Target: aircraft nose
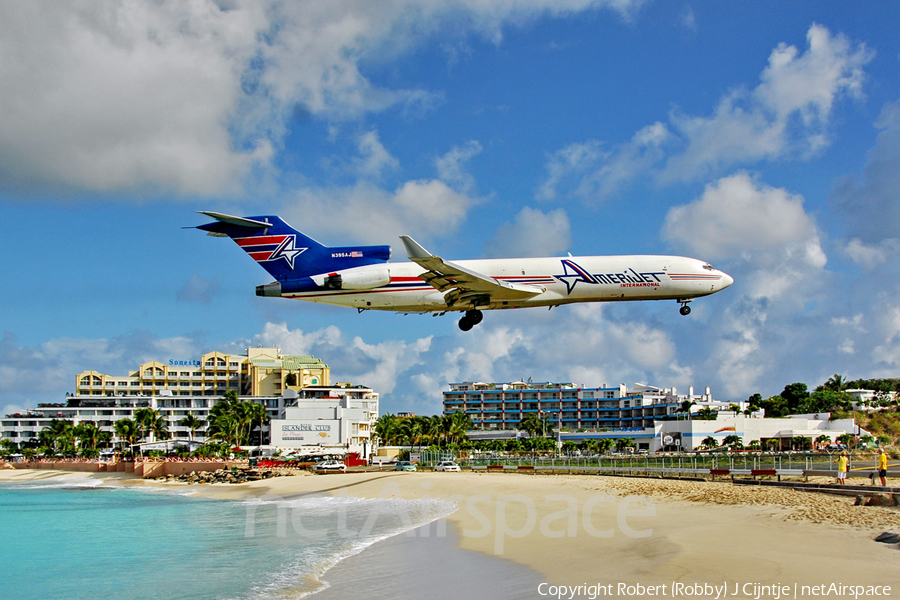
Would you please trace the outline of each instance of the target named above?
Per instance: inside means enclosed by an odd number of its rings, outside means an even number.
[[[726,288],[733,284],[734,281],[732,277],[724,273],[722,273],[722,277],[721,281],[722,289]]]

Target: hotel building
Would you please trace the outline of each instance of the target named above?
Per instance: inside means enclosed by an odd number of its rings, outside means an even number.
[[[207,441],[203,430],[191,432],[179,422],[188,415],[207,421],[210,409],[230,390],[237,392],[240,399],[264,405],[270,419],[270,425],[264,428],[264,439],[271,432],[272,445],[282,448],[300,448],[308,446],[310,450],[337,452],[362,452],[371,447],[370,432],[378,415],[378,393],[369,388],[345,383],[330,384],[330,369],[324,362],[312,356],[281,355],[277,348],[249,348],[245,356],[210,351],[197,359],[173,359],[143,363],[127,376],[112,376],[93,371],[82,372],[75,377],[75,392],[67,395],[65,403],[39,404],[37,408],[6,416],[0,422],[0,437],[25,446],[37,446],[39,432],[54,419],[72,420],[75,424],[87,421],[96,423],[102,430],[112,433],[116,442],[114,423],[121,419],[134,417],[134,412],[144,407],[158,410],[167,423],[172,441]],[[293,423],[327,420],[333,434],[312,439],[282,439],[280,426],[285,419]]]
[[[696,450],[708,436],[720,442],[729,435],[739,435],[746,446],[753,441],[779,440],[788,449],[792,438],[802,437],[813,439],[826,434],[832,441],[844,433],[862,435],[853,419],[831,420],[828,413],[813,415],[796,415],[786,418],[765,418],[762,410],[749,415],[742,414],[748,405],[744,402],[733,403],[713,400],[709,386],[699,396],[691,386],[686,394],[680,396],[675,388],[662,388],[646,385],[589,388],[567,383],[521,382],[506,383],[465,382],[452,384],[443,394],[444,415],[462,411],[472,419],[474,427],[468,438],[475,440],[504,439],[522,436],[517,425],[530,413],[537,413],[557,430],[557,442],[573,441],[577,443],[589,439],[608,439],[631,438],[637,449],[652,452],[663,450]],[[682,409],[686,402],[692,416],[706,407],[715,411],[717,416],[711,420],[688,418]]]
[[[679,412],[682,402],[687,400],[696,403],[692,410],[714,403],[708,387],[703,395],[695,395],[691,387],[687,395],[678,396],[674,388],[667,389],[638,384],[629,390],[625,384],[614,387],[583,388],[571,383],[521,382],[491,383],[468,382],[451,384],[449,391],[443,392],[444,415],[460,410],[472,419],[476,431],[504,431],[515,430],[522,419],[529,413],[537,413],[543,418],[549,419],[558,429],[641,428],[652,425],[655,419]]]

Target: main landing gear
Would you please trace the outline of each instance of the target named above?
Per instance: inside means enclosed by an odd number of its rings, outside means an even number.
[[[679,311],[681,315],[686,316],[690,314],[691,313],[691,309],[688,305],[689,300],[685,301],[681,301],[682,306],[680,307]]]
[[[479,310],[468,310],[458,323],[459,328],[463,331],[469,331],[483,320],[483,313]]]

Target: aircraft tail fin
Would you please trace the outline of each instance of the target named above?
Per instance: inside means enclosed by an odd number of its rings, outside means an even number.
[[[329,248],[293,228],[277,216],[270,215],[247,217],[239,217],[208,211],[197,211],[212,218],[215,222],[196,227],[212,236],[229,237],[277,280],[282,281],[387,261],[390,257],[391,246],[363,246],[339,248]]]

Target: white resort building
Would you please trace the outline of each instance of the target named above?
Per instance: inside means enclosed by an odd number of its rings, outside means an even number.
[[[37,446],[39,432],[55,419],[95,423],[103,430],[112,433],[116,442],[114,423],[120,419],[133,418],[135,411],[144,408],[156,409],[167,422],[171,440],[178,442],[206,442],[204,430],[190,431],[179,422],[190,414],[206,422],[210,410],[228,390],[236,391],[241,399],[263,405],[270,419],[269,427],[264,428],[264,441],[269,438],[271,448],[304,449],[308,452],[336,453],[357,452],[365,456],[371,449],[370,433],[378,416],[378,393],[369,388],[345,383],[330,384],[330,371],[328,365],[313,356],[281,355],[277,348],[249,348],[246,355],[232,355],[212,351],[196,359],[174,359],[146,362],[126,376],[114,376],[86,370],[75,377],[75,393],[66,395],[65,402],[44,404],[20,413],[5,415],[0,424],[0,439],[9,440],[22,447]],[[285,427],[311,427],[327,434],[314,436],[284,435]]]

